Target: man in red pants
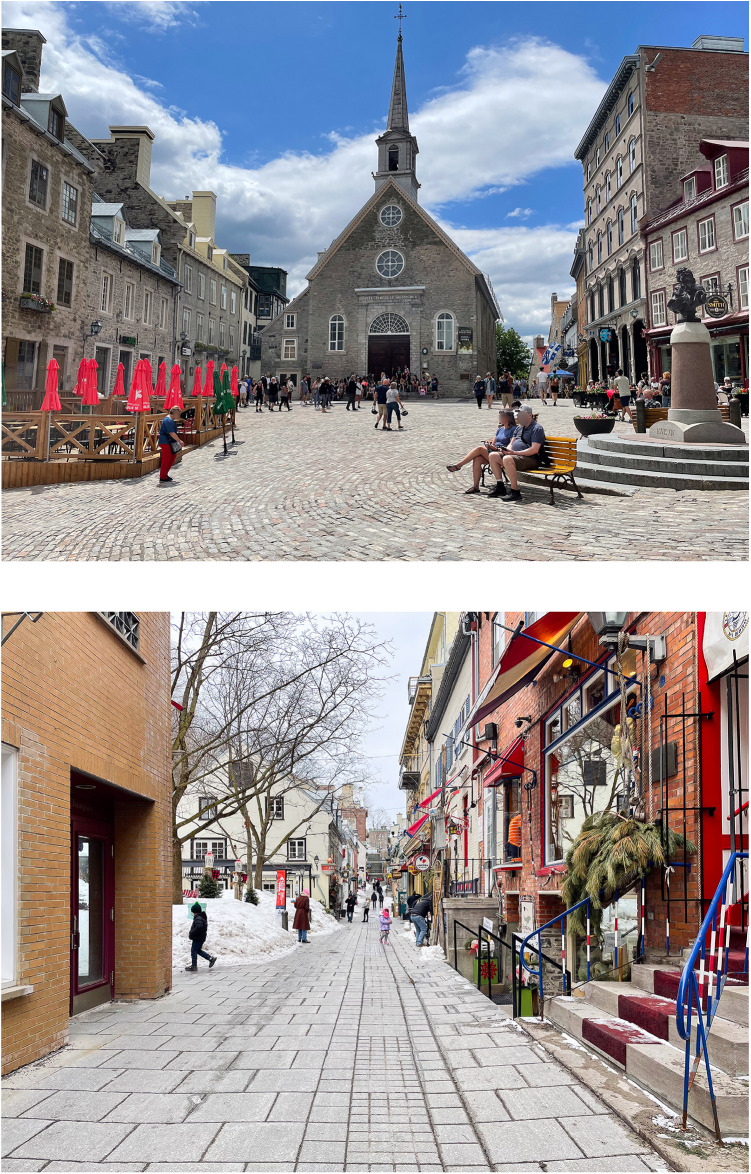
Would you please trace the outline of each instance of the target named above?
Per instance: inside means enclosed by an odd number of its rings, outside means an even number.
[[[158,438],[161,457],[159,485],[173,483],[173,478],[168,475],[176,457],[177,453],[182,446],[177,434],[177,425],[176,421],[180,415],[180,409],[176,407],[171,409],[169,413],[162,422]]]

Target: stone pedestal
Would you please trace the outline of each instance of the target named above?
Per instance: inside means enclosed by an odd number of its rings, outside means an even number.
[[[717,403],[712,369],[709,331],[702,321],[679,321],[671,332],[670,343],[672,349],[671,402],[667,420],[658,422],[649,428],[649,436],[672,443],[746,445],[746,438],[742,430],[723,421]]]

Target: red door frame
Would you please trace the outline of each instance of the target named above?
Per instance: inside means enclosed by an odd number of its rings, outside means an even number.
[[[113,828],[110,822],[88,818],[74,817],[71,822],[70,961],[70,1013],[74,1014],[74,1000],[75,996],[106,985],[110,986],[110,998],[114,998],[115,936],[114,909],[115,888],[114,879],[114,839]],[[77,954],[80,938],[76,919],[78,912],[78,836],[95,838],[104,841],[103,860],[103,883],[104,889],[102,906],[103,976],[101,980],[79,988],[77,973]]]

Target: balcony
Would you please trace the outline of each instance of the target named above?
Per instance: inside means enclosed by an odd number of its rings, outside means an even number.
[[[418,696],[419,692],[425,690],[429,694],[432,683],[432,679],[430,675],[425,676],[414,676],[409,678],[408,685],[408,705],[413,705]]]
[[[421,775],[421,765],[418,756],[408,755],[403,757],[400,765],[399,788],[404,791],[416,791],[419,787]]]

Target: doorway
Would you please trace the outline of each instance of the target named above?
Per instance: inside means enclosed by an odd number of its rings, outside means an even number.
[[[72,822],[71,847],[71,930],[70,1013],[75,1014],[111,1000],[114,994],[114,844],[111,824],[96,819],[74,818]]]
[[[383,370],[390,379],[394,376],[397,370],[410,366],[410,334],[391,334],[389,335],[370,335],[368,346],[368,372],[378,378]]]

